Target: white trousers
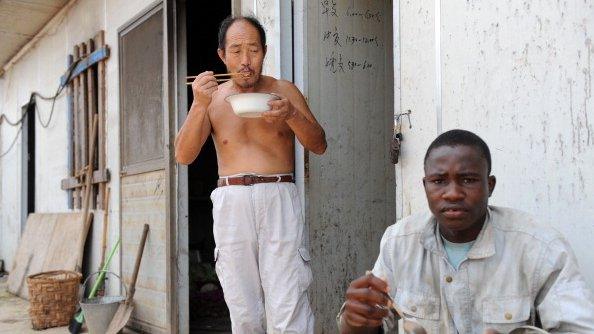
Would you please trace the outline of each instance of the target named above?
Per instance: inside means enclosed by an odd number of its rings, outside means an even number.
[[[222,286],[225,300],[229,308],[233,333],[243,334],[266,333],[291,333],[306,334],[313,333],[314,319],[308,298],[308,288],[312,280],[312,273],[309,265],[310,257],[305,244],[306,236],[298,191],[293,183],[264,183],[251,186],[226,186],[215,189],[211,195],[213,207],[216,271]]]

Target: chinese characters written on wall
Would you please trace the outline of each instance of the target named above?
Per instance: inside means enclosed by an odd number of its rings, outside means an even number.
[[[324,69],[331,74],[359,71],[369,71],[375,68],[373,62],[363,56],[356,57],[355,54],[364,54],[364,52],[355,52],[362,50],[372,48],[383,48],[383,43],[381,38],[374,34],[359,33],[342,31],[339,22],[348,24],[348,20],[363,20],[365,25],[381,25],[383,20],[381,12],[363,8],[355,8],[349,5],[346,9],[340,8],[337,4],[337,0],[320,0],[320,17],[322,21],[321,38],[323,44],[327,46],[322,56]]]

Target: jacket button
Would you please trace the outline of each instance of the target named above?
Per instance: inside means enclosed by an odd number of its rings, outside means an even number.
[[[450,276],[446,276],[445,279],[447,283],[451,283],[453,280],[454,279]]]
[[[412,312],[416,312],[417,311],[417,307],[416,306],[412,306],[411,309]]]
[[[506,312],[505,315],[504,314],[506,320],[511,320],[512,318],[512,314],[508,312]]]

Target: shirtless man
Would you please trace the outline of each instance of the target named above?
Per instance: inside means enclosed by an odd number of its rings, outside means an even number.
[[[194,161],[209,135],[213,137],[217,154],[219,176],[218,187],[211,195],[213,207],[216,270],[230,311],[233,333],[313,333],[313,316],[308,299],[307,291],[312,278],[299,196],[293,181],[295,135],[304,148],[321,155],[326,149],[325,133],[313,115],[300,91],[290,82],[261,75],[266,48],[265,31],[256,19],[249,17],[229,17],[220,24],[218,54],[230,73],[239,72],[243,74],[219,86],[211,71],[200,73],[192,84],[194,99],[186,120],[175,139],[175,151],[177,162],[188,165]],[[225,99],[229,95],[247,92],[264,92],[277,94],[280,99],[269,102],[271,110],[255,119],[237,117]]]

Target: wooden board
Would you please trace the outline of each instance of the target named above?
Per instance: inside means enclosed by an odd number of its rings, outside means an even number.
[[[98,164],[96,165],[98,170],[104,170],[106,165],[105,145],[106,141],[105,118],[106,118],[105,111],[105,59],[97,64],[97,110],[99,119],[98,124]],[[106,183],[100,183],[98,197],[100,200],[97,209],[104,209],[105,204],[103,201],[106,190]],[[102,30],[95,36],[95,43],[97,48],[101,48],[105,46],[104,30]]]
[[[121,182],[121,198],[122,272],[122,278],[126,284],[130,284],[137,250],[144,223],[150,224],[150,231],[145,248],[136,286],[136,293],[134,297],[135,309],[130,324],[133,328],[152,333],[160,333],[165,332],[168,325],[167,294],[168,277],[165,270],[168,260],[166,250],[166,200],[164,191],[166,179],[164,170],[151,172],[122,177]]]
[[[74,160],[74,170],[72,171],[72,175],[75,176],[79,173],[81,167],[80,152],[80,142],[79,133],[80,131],[79,114],[78,110],[80,102],[79,101],[79,80],[76,76],[72,81],[73,93],[73,135],[72,133],[74,144],[73,148]],[[73,208],[80,208],[80,189],[76,188],[73,193]],[[77,61],[80,57],[80,51],[78,45],[74,47],[74,60]]]
[[[82,250],[92,218],[82,225],[82,213],[34,213],[29,215],[23,235],[19,244],[13,265],[8,278],[8,291],[28,300],[28,291],[26,283],[26,277],[36,273],[53,270],[67,270],[80,271],[80,264],[83,254]]]

